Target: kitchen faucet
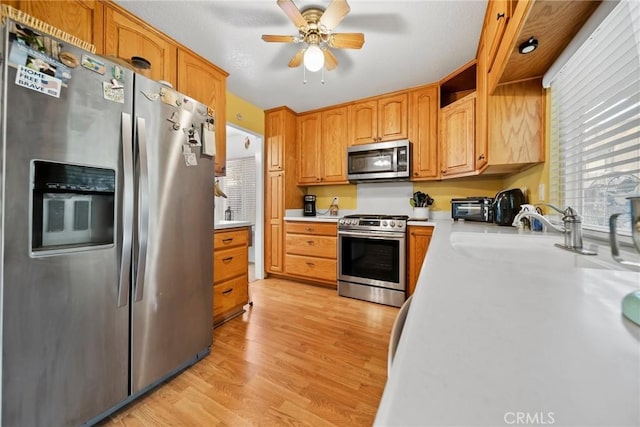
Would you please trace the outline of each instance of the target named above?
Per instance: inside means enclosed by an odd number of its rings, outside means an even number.
[[[564,244],[555,243],[555,246],[567,250],[585,255],[597,255],[596,251],[584,249],[583,245],[582,236],[581,219],[575,210],[570,207],[562,210],[553,205],[545,203],[540,203],[535,206],[547,206],[563,214],[563,226],[560,227],[551,223],[546,217],[535,212],[522,209],[516,216],[512,224],[514,226],[518,226],[521,220],[526,217],[537,219],[552,229],[564,235]]]

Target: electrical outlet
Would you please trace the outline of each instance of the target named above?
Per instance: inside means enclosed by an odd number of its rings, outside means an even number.
[[[339,199],[336,195],[333,199],[333,202],[332,203],[336,204],[334,205],[339,205],[339,200],[337,199]]]

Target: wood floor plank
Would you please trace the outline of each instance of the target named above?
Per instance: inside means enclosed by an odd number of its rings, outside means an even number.
[[[338,296],[335,290],[279,279],[265,279],[250,283],[251,297],[254,303],[244,314],[215,329],[211,354],[192,367],[104,421],[102,425],[134,427],[169,426],[369,426],[373,422],[386,379],[387,348],[391,327],[398,309]]]

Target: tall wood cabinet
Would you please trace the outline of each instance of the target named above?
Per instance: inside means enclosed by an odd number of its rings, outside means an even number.
[[[438,157],[438,133],[437,128],[439,104],[439,88],[437,84],[415,89],[409,92],[409,138],[412,143],[412,180],[416,181],[421,180],[435,179],[439,178]]]
[[[39,0],[3,0],[2,2],[22,11],[86,42],[94,45],[98,54],[103,53],[103,17],[104,11],[103,2],[92,0],[67,0],[61,1]]]
[[[180,47],[177,52],[178,65],[177,72],[177,90],[209,106],[213,111],[215,122],[216,145],[215,168],[215,176],[226,176],[226,83],[227,73],[193,52]]]
[[[349,108],[350,134],[349,141],[350,145],[354,145],[393,140],[400,139],[406,139],[408,136],[408,96],[406,92],[403,92],[355,102]]]
[[[298,130],[298,185],[319,185],[347,183],[346,168],[346,141],[345,136],[348,132],[348,110],[347,106],[342,106],[299,115],[297,120]]]
[[[151,63],[151,68],[147,70],[139,69],[138,72],[154,80],[163,80],[169,82],[175,87],[177,82],[177,43],[171,39],[128,12],[109,3],[105,3],[104,18],[105,26],[104,55],[113,56],[128,61],[134,56],[143,57]]]
[[[265,270],[269,273],[284,274],[284,217],[286,209],[297,209],[302,208],[303,202],[302,197],[304,192],[297,186],[296,171],[296,114],[286,107],[281,107],[265,111],[265,162],[266,166],[265,177]]]

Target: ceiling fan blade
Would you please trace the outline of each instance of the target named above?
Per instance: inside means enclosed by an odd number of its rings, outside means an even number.
[[[294,24],[298,28],[307,26],[307,22],[298,9],[292,0],[277,0],[278,5],[285,13]]]
[[[275,42],[292,43],[296,42],[296,38],[294,36],[280,35],[262,35],[262,39],[266,42]]]
[[[322,49],[323,51],[325,62],[324,61],[324,66],[330,71],[334,69],[337,65],[338,64],[337,60],[333,54],[329,49],[325,47],[325,48]]]
[[[304,55],[306,48],[305,48],[298,50],[298,51],[291,60],[288,65],[288,66],[293,68],[297,67],[301,65],[303,61]]]
[[[328,30],[333,30],[344,18],[350,11],[350,7],[346,0],[333,0],[322,15],[319,21],[319,25],[321,28],[324,27]]]
[[[329,46],[337,48],[360,49],[364,43],[364,33],[335,33],[330,36],[328,42]]]

